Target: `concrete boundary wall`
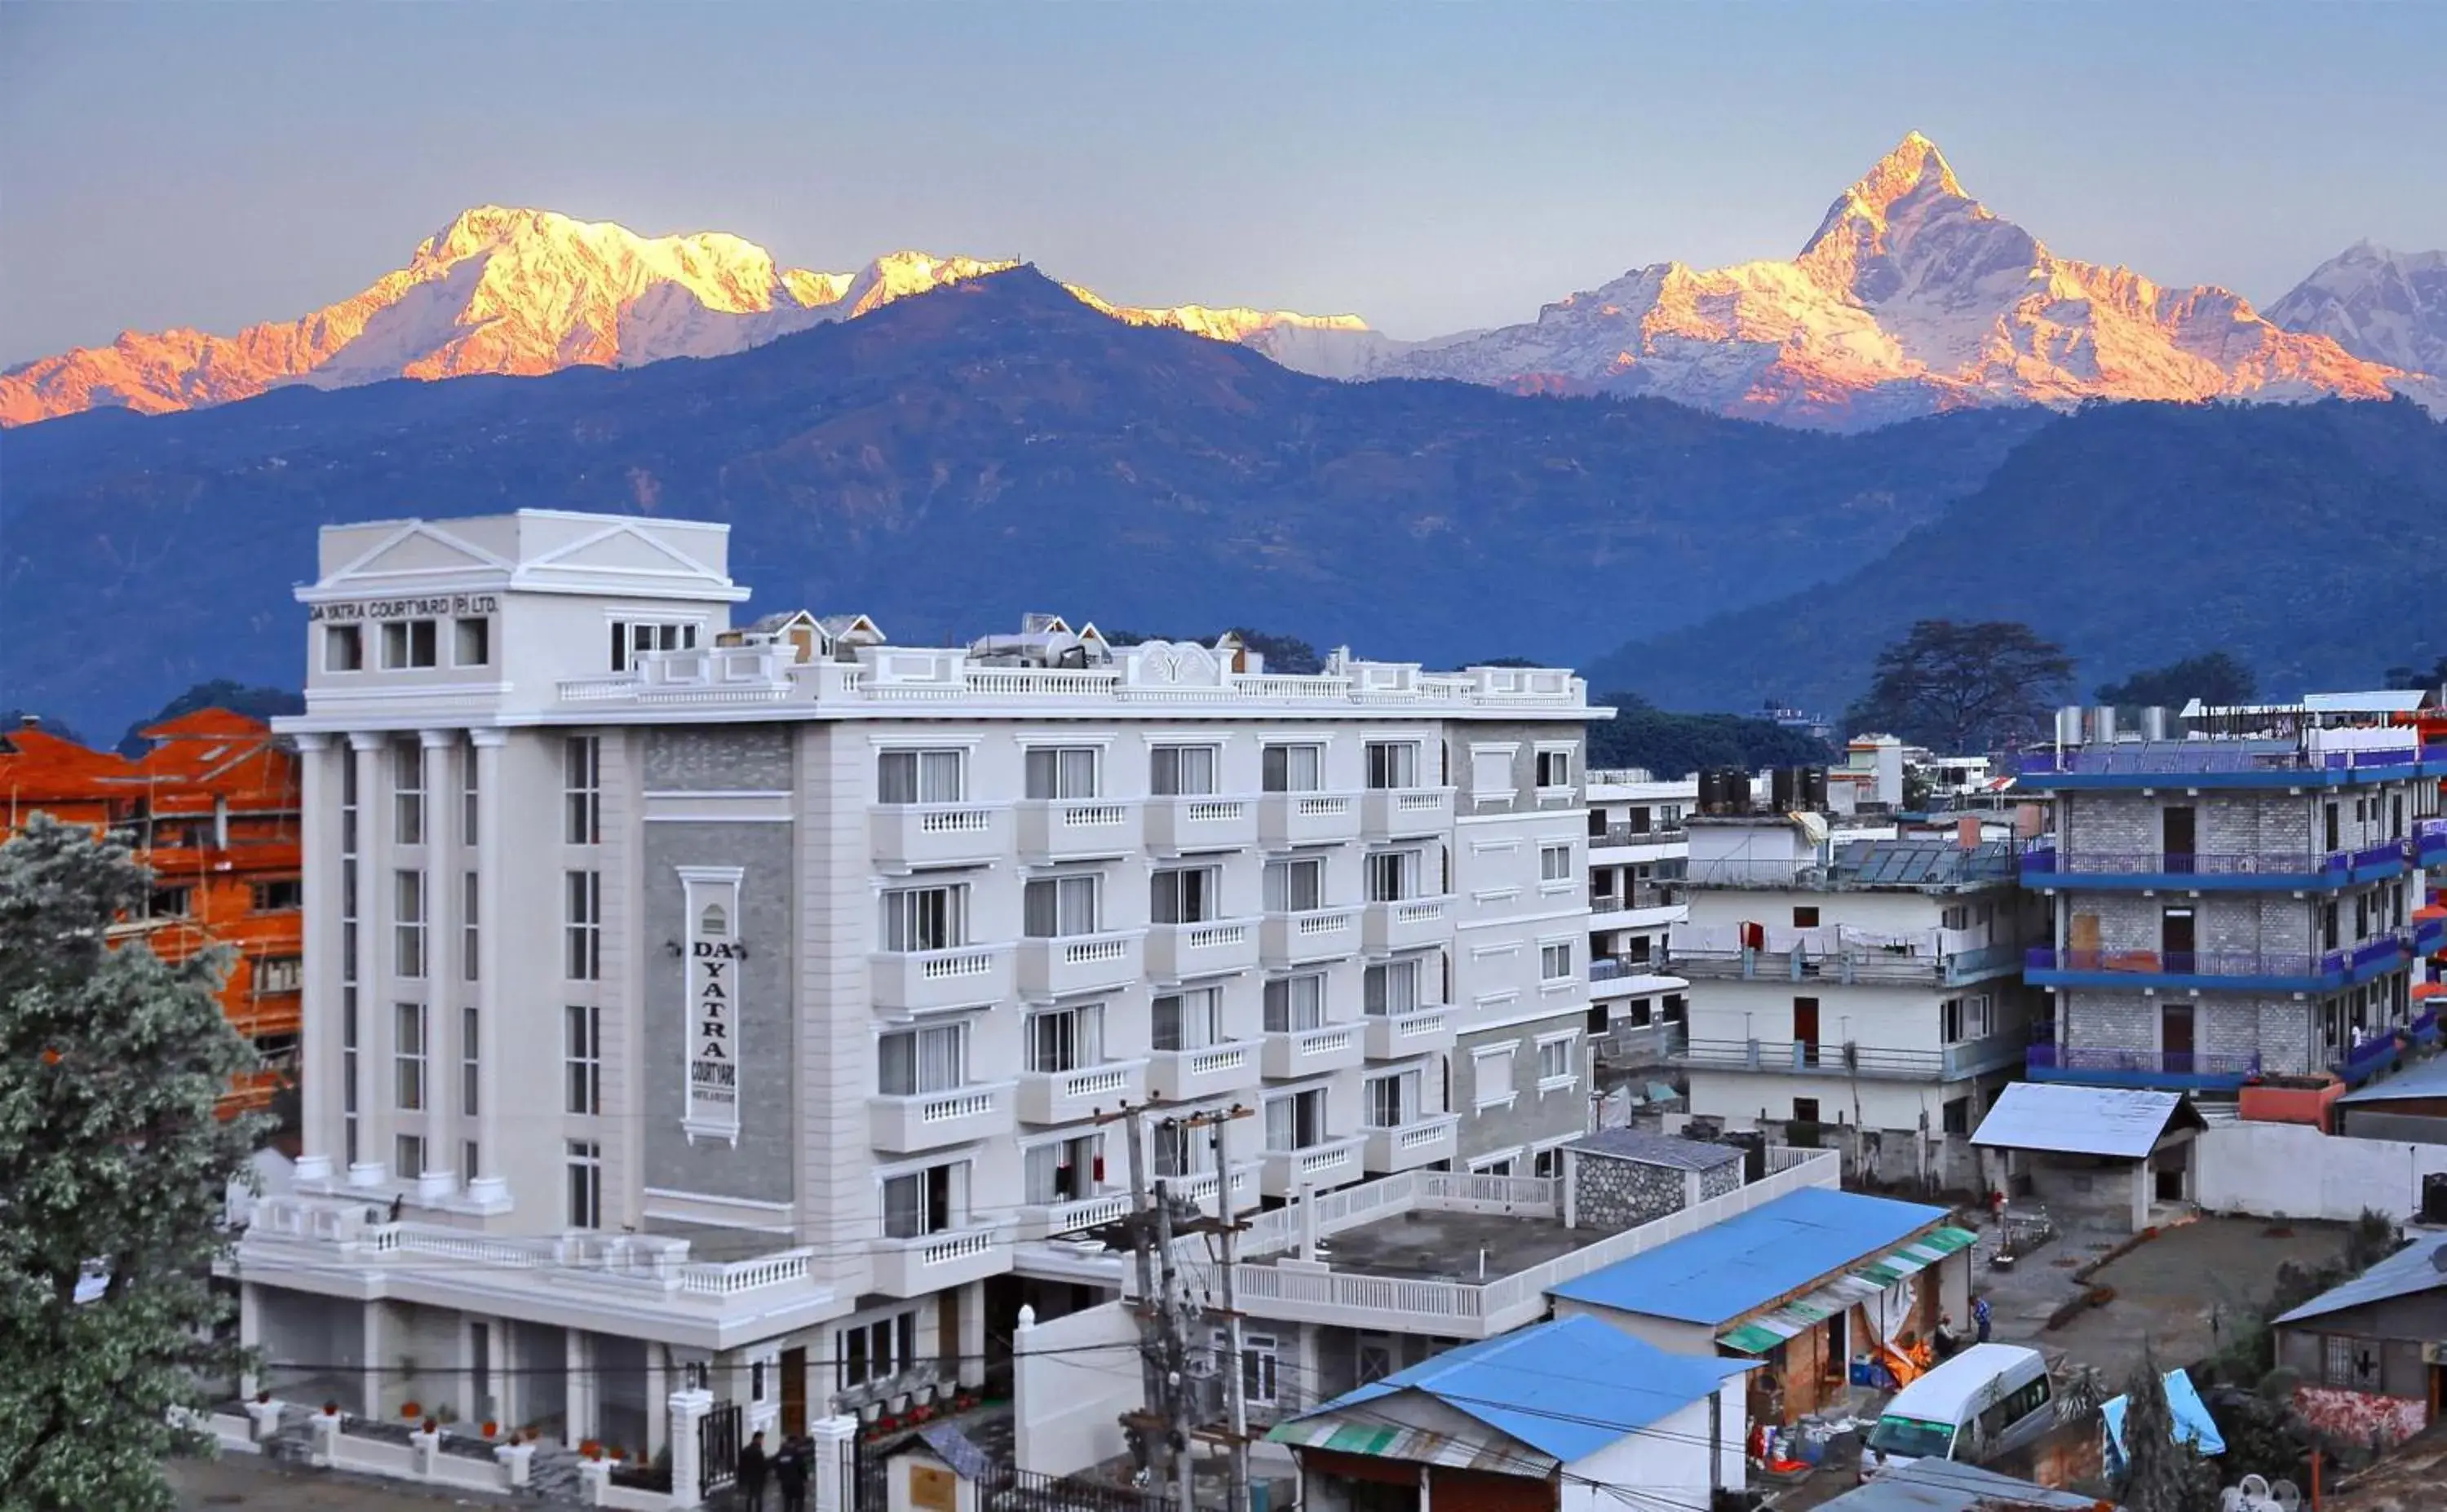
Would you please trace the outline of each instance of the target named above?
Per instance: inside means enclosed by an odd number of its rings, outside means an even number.
[[[1087,1309],[1038,1325],[1025,1310],[1014,1335],[1015,1462],[1020,1472],[1059,1476],[1074,1473],[1127,1451],[1118,1416],[1141,1407],[1142,1388],[1138,1325],[1124,1303],[1116,1302]]]
[[[2369,1207],[2406,1220],[2418,1210],[2421,1176],[2447,1171],[2447,1146],[2324,1135],[2315,1128],[2298,1125],[2242,1123],[2213,1125],[2199,1135],[2194,1149],[2197,1202],[2206,1210],[2263,1217],[2350,1220]]]

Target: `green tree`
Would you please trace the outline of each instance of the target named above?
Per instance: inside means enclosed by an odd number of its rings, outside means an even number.
[[[293,690],[247,686],[231,679],[217,679],[192,686],[155,713],[131,725],[116,749],[130,758],[142,755],[148,745],[141,732],[147,728],[205,709],[219,708],[267,721],[276,716],[303,713],[305,707],[303,694]]]
[[[2146,1345],[2141,1358],[2126,1384],[2126,1408],[2121,1435],[2125,1470],[2120,1495],[2129,1512],[2208,1512],[2216,1505],[2217,1487],[2213,1470],[2188,1444],[2176,1442],[2174,1418],[2155,1352]]]
[[[2434,691],[2447,686],[2447,654],[2442,654],[2427,670],[2411,665],[2391,667],[2384,674],[2387,688],[2394,690]]]
[[[2183,659],[2161,667],[2135,671],[2122,681],[2100,686],[2095,690],[2097,703],[2121,707],[2179,709],[2195,696],[2210,706],[2236,706],[2249,703],[2257,691],[2257,678],[2249,667],[2230,653],[2221,651]]]
[[[210,1265],[228,1241],[221,1225],[228,1182],[247,1178],[257,1120],[218,1118],[215,1104],[234,1074],[255,1064],[252,1049],[223,1019],[216,994],[230,956],[218,950],[168,965],[140,939],[113,944],[108,928],[142,905],[151,879],[123,847],[39,815],[0,851],[0,1479],[9,1507],[146,1511],[171,1505],[161,1462],[195,1438],[167,1420],[173,1407],[197,1408],[227,1387],[243,1362],[236,1343],[218,1336],[232,1309],[210,1289]]]
[[[1588,726],[1587,765],[1593,769],[1641,767],[1667,781],[1707,768],[1736,768],[1753,771],[1765,767],[1823,765],[1831,755],[1826,745],[1806,732],[1779,726],[1772,721],[1719,713],[1700,714],[1677,713],[1657,709],[1635,692],[1610,692],[1592,701],[1617,709],[1615,719]]]
[[[1903,639],[1889,644],[1879,653],[1870,689],[1847,715],[1850,729],[1890,732],[1944,754],[1965,754],[2036,737],[2070,684],[2074,664],[2059,646],[2039,636],[2026,625],[2009,621],[1964,622],[1934,619],[1917,621]]]

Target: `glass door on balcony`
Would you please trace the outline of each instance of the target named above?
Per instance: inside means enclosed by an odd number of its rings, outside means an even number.
[[[1373,790],[1404,789],[1418,786],[1418,746],[1414,743],[1372,742],[1366,747],[1367,784]]]
[[[2164,972],[2175,974],[2190,974],[2197,968],[2196,940],[2196,917],[2191,908],[2168,908],[2162,912],[2161,951]]]
[[[1102,1004],[1037,1012],[1029,1015],[1026,1026],[1027,1069],[1032,1072],[1070,1072],[1102,1064]]]
[[[950,949],[968,943],[965,926],[967,889],[964,885],[886,890],[882,895],[882,947],[886,952],[921,952]]]
[[[1023,1152],[1025,1202],[1035,1206],[1081,1200],[1095,1195],[1101,1161],[1101,1133],[1072,1138],[1031,1146]]]
[[[885,1096],[915,1096],[956,1089],[964,1084],[966,1026],[955,1024],[885,1033],[879,1037],[879,1092]]]
[[[1217,866],[1159,870],[1150,875],[1150,921],[1159,924],[1184,924],[1209,921],[1223,917],[1220,900],[1222,871]]]
[[[1371,1079],[1366,1084],[1368,1121],[1373,1127],[1386,1128],[1399,1127],[1414,1121],[1424,1112],[1424,1080],[1422,1071],[1415,1068],[1401,1072]]]
[[[1416,957],[1367,966],[1363,980],[1363,1010],[1369,1016],[1398,1016],[1411,1012],[1420,1006],[1420,962]]]
[[[2192,1070],[2195,1049],[2194,1009],[2191,1004],[2162,1004],[2161,1009],[2161,1027],[2162,1068],[2170,1073],[2188,1074]]]
[[[1150,792],[1160,796],[1208,796],[1216,793],[1219,748],[1209,746],[1161,747],[1150,752]]]
[[[933,1166],[886,1179],[882,1182],[884,1234],[891,1238],[911,1238],[950,1231],[965,1220],[968,1162],[960,1162]]]
[[[1222,990],[1210,987],[1158,995],[1153,999],[1151,1020],[1153,1049],[1165,1051],[1186,1051],[1202,1049],[1224,1042]]]
[[[1100,878],[1092,874],[1082,874],[1030,879],[1024,887],[1024,928],[1027,936],[1035,938],[1062,937],[1095,934],[1099,926]]]
[[[879,755],[879,803],[888,804],[960,803],[964,795],[963,771],[964,753],[958,750],[931,751],[887,751]]]
[[[2195,869],[2194,858],[2197,851],[2197,810],[2191,806],[2171,806],[2162,811],[2162,851],[2164,870],[2170,873],[2190,873]]]
[[[1319,973],[1272,978],[1263,987],[1263,1024],[1266,1030],[1273,1033],[1293,1032],[1321,1028],[1325,1022],[1324,996],[1325,976]]]
[[[1320,745],[1268,745],[1261,751],[1261,783],[1263,790],[1270,793],[1321,791],[1323,748]]]
[[[1094,747],[1037,747],[1027,750],[1025,757],[1026,797],[1033,801],[1082,800],[1099,797],[1098,771],[1098,750]]]
[[[1268,862],[1263,871],[1263,906],[1269,912],[1294,912],[1314,910],[1322,907],[1323,862],[1318,858]]]
[[[1268,1150],[1286,1151],[1309,1148],[1326,1141],[1326,1091],[1322,1088],[1316,1088],[1268,1100],[1264,1105],[1264,1132]]]
[[[1371,853],[1366,859],[1367,900],[1373,902],[1397,901],[1419,897],[1422,854],[1416,849]]]

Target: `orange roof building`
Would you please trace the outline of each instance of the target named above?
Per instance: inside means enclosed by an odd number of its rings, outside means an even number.
[[[151,748],[133,760],[85,747],[29,726],[0,733],[0,840],[13,835],[33,813],[125,836],[156,876],[143,915],[120,926],[125,934],[142,934],[164,959],[180,960],[216,942],[233,947],[238,955],[221,992],[224,1013],[262,1054],[265,1066],[232,1088],[226,1108],[262,1108],[294,1073],[300,1027],[302,950],[298,773],[294,753],[257,719],[210,708],[142,730]]]

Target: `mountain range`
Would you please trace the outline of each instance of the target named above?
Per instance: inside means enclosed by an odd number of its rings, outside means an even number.
[[[1117,320],[1242,344],[1295,370],[1336,379],[1447,378],[1519,392],[1658,397],[1723,414],[1821,428],[1858,429],[1953,409],[2034,403],[2064,408],[2087,400],[2382,398],[2400,392],[2447,411],[2447,254],[2395,255],[2360,244],[2324,265],[2264,314],[2222,287],[2163,288],[2134,270],[2067,258],[1968,196],[1935,143],[1914,132],[1838,197],[1796,257],[1705,270],[1660,262],[1546,306],[1529,323],[1398,342],[1354,316],[1205,306],[1124,307],[1072,285],[1073,296]],[[1015,266],[1011,260],[896,252],[849,274],[783,268],[758,245],[720,233],[654,238],[539,210],[487,206],[464,213],[359,294],[294,320],[256,325],[228,337],[188,330],[140,333],[24,364],[0,376],[0,425],[19,425],[106,406],[156,414],[232,402],[284,386],[344,387],[389,379],[544,374],[574,367],[629,367],[736,353],[823,324],[864,317],[905,296]]]

